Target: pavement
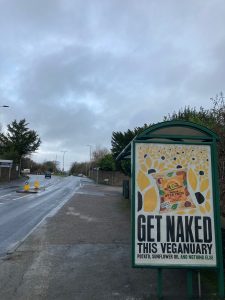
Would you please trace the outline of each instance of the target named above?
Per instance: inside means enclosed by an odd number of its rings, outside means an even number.
[[[157,271],[150,269],[135,269],[131,267],[131,238],[130,205],[129,200],[122,199],[122,188],[86,183],[77,192],[61,209],[57,214],[49,217],[12,253],[0,260],[0,300],[90,300],[109,300],[113,299],[124,300],[152,300],[157,299]],[[163,275],[163,299],[187,299],[186,274],[185,270],[164,270]],[[204,294],[207,290],[203,289],[203,299],[214,299],[212,295]],[[197,290],[197,280],[194,276],[194,289]]]

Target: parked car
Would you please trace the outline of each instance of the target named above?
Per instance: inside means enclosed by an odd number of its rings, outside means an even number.
[[[51,172],[46,172],[45,174],[45,178],[49,178],[50,180],[51,176]]]

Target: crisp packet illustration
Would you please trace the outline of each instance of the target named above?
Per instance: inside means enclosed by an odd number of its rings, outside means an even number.
[[[185,209],[196,208],[196,207],[191,198],[187,185],[187,173],[186,169],[175,170],[157,174],[157,173],[152,175],[156,181],[159,192],[160,200],[160,213],[164,213],[180,211]]]

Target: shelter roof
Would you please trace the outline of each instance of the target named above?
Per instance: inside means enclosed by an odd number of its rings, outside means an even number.
[[[170,121],[158,123],[149,127],[142,132],[133,139],[121,152],[116,159],[121,160],[130,158],[131,154],[131,145],[133,141],[148,141],[157,142],[157,141],[162,143],[164,141],[168,143],[169,141],[174,142],[199,142],[203,143],[207,142],[218,141],[219,139],[217,135],[211,130],[206,127],[192,122],[186,121],[181,121],[178,120],[174,121]]]

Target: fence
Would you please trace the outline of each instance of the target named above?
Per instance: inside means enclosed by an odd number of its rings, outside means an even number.
[[[123,186],[123,181],[125,180],[129,180],[129,177],[125,175],[121,172],[117,171],[105,171],[92,169],[90,173],[90,177],[98,183],[103,184],[107,184],[115,186]]]

